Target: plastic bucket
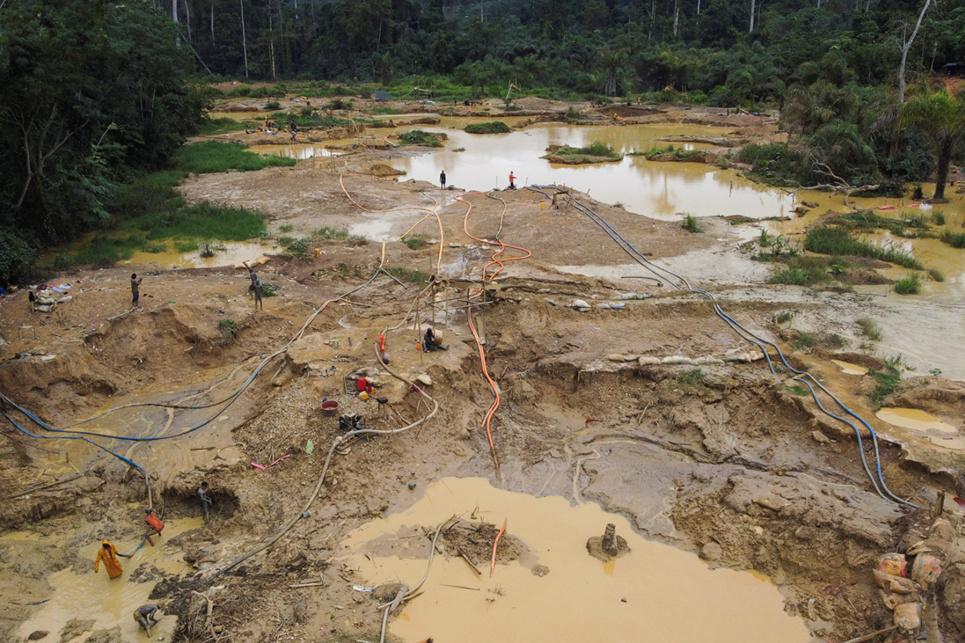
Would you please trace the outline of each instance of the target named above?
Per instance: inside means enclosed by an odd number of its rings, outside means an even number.
[[[334,400],[329,400],[322,402],[321,409],[323,415],[330,417],[334,417],[337,413],[339,407],[339,403]]]

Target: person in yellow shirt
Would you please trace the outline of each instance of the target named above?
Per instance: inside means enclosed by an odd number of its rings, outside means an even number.
[[[102,560],[106,569],[110,579],[115,579],[123,574],[123,570],[118,559],[116,549],[113,544],[107,540],[103,540],[101,549],[99,549],[94,565],[94,570],[96,574],[99,570],[99,566]]]

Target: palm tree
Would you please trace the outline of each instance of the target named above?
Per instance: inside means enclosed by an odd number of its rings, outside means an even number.
[[[965,104],[953,97],[944,88],[938,91],[919,94],[907,100],[900,108],[899,124],[901,128],[913,128],[927,136],[937,148],[937,169],[936,186],[933,198],[938,199],[944,198],[944,191],[947,180],[951,158],[956,145],[961,144],[961,140],[965,133]]]

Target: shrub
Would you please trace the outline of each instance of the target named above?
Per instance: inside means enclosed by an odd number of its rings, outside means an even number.
[[[862,335],[873,341],[879,341],[881,338],[881,332],[880,328],[875,321],[866,317],[855,320],[860,329]]]
[[[489,121],[491,122],[479,123],[474,123],[466,126],[464,130],[468,133],[475,134],[495,134],[508,133],[512,130],[508,125],[500,121]]]
[[[945,229],[940,236],[941,241],[956,248],[965,248],[965,233],[954,233]]]
[[[240,330],[236,322],[229,318],[224,318],[218,321],[218,326],[219,330],[226,341],[230,341],[239,335]]]
[[[448,137],[443,133],[432,133],[419,130],[413,130],[399,135],[400,142],[404,145],[416,145],[432,147],[443,147],[443,142]]]
[[[430,237],[423,235],[409,235],[402,241],[410,250],[419,250],[425,247]]]
[[[0,227],[0,285],[6,285],[12,283],[19,283],[27,278],[32,263],[35,257],[35,251],[19,232],[10,228]]]
[[[276,101],[270,101],[265,104],[265,109],[268,111],[273,111],[281,109],[280,103]]]
[[[921,284],[921,280],[917,274],[915,274],[902,278],[895,282],[893,288],[896,293],[904,295],[911,294],[917,294],[920,292]]]
[[[927,270],[929,275],[935,282],[942,282],[946,279],[943,273],[937,269],[931,268]]]
[[[685,213],[682,224],[682,228],[692,233],[699,233],[704,231],[699,224],[696,216],[690,213]]]
[[[935,224],[940,226],[946,224],[946,219],[944,214],[940,212],[934,212],[932,215],[932,220]]]

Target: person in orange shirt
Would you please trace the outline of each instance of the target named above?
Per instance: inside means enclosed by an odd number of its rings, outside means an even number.
[[[99,566],[102,560],[106,569],[110,579],[115,579],[123,574],[123,570],[117,557],[116,547],[106,539],[102,541],[102,548],[98,550],[97,557],[94,564],[94,570],[96,574],[99,570]]]
[[[156,535],[160,536],[164,526],[164,524],[151,507],[145,507],[145,514],[146,512],[145,522],[151,527],[144,537],[151,546],[155,546],[150,536]]]
[[[511,171],[509,175],[509,189],[515,190],[516,188],[515,184],[514,182],[516,177],[515,177],[513,172]]]

